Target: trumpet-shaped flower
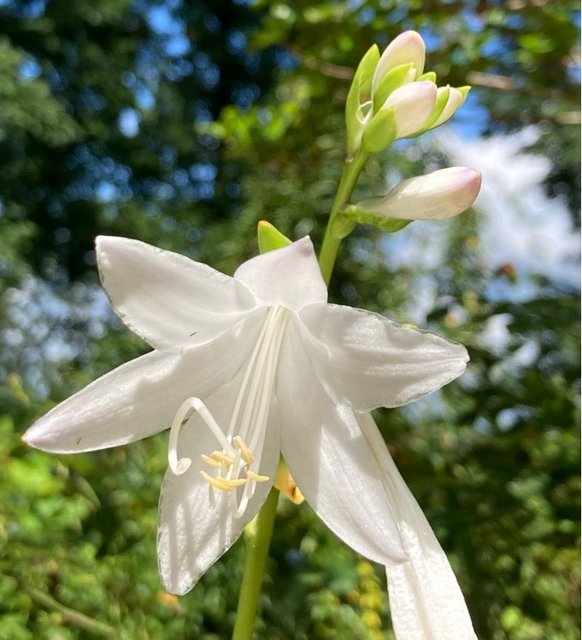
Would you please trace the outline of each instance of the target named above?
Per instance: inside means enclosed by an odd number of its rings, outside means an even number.
[[[32,446],[54,452],[75,453],[126,444],[169,428],[168,468],[160,497],[158,548],[159,568],[165,589],[178,594],[187,592],[204,572],[237,539],[246,523],[257,513],[273,482],[281,453],[306,500],[333,531],[358,552],[387,566],[407,562],[408,553],[383,479],[375,472],[373,452],[352,412],[406,404],[442,386],[461,374],[468,358],[465,348],[433,334],[402,327],[373,313],[327,303],[327,294],[309,237],[244,262],[232,278],[180,255],[125,238],[99,237],[97,255],[102,282],[118,315],[129,328],[147,340],[154,350],[110,372],[53,409],[28,430],[23,439]]]

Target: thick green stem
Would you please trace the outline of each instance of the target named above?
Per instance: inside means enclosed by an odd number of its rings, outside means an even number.
[[[337,229],[333,229],[338,214],[345,205],[348,204],[359,176],[369,156],[360,152],[349,162],[345,164],[336,196],[333,205],[320,252],[319,259],[320,268],[325,282],[329,285],[331,276],[342,238],[337,233]]]
[[[233,631],[232,640],[251,640],[264,569],[272,534],[276,512],[279,490],[272,488],[265,503],[254,520],[244,530],[246,551],[245,564],[238,605],[235,626]]]

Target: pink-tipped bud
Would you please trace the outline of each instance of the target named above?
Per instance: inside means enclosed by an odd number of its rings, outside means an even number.
[[[372,86],[372,90],[374,91],[388,71],[400,65],[412,62],[416,70],[416,77],[422,74],[424,69],[426,48],[423,39],[417,32],[411,30],[403,33],[396,37],[388,46],[383,53],[379,61],[374,74]]]
[[[475,169],[464,167],[452,167],[433,172],[424,176],[414,177],[403,181],[384,197],[367,199],[354,206],[368,215],[376,215],[382,218],[393,218],[405,220],[443,220],[460,214],[471,206],[479,193],[481,182],[481,173]]]
[[[443,92],[449,89],[448,99],[443,110],[436,120],[431,126],[430,129],[440,126],[450,119],[464,102],[463,94],[457,89],[453,87],[442,87],[437,90]]]
[[[437,88],[435,84],[429,81],[420,81],[405,85],[392,92],[385,103],[383,108],[393,108],[395,116],[396,138],[403,138],[414,134],[421,130],[432,113],[437,94]]]

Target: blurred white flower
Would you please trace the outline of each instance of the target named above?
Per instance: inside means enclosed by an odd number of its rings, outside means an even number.
[[[507,326],[513,321],[513,316],[508,313],[503,313],[490,316],[485,323],[485,326],[478,339],[480,345],[495,355],[500,356],[505,352],[512,342],[512,335]]]
[[[483,185],[474,207],[479,214],[478,221],[482,260],[489,269],[495,270],[509,265],[515,269],[518,287],[511,287],[511,295],[525,300],[536,295],[535,276],[543,276],[558,285],[579,287],[580,234],[574,228],[572,218],[563,199],[548,197],[543,184],[551,169],[550,160],[540,155],[523,150],[538,140],[539,132],[535,127],[529,127],[515,134],[470,140],[462,139],[450,132],[439,137],[438,144],[453,161],[473,166],[483,173]]]

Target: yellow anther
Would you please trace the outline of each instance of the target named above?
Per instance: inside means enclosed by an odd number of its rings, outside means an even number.
[[[236,435],[233,439],[233,444],[236,448],[240,450],[242,459],[245,463],[249,465],[253,463],[254,459],[250,450],[246,445],[240,436]]]
[[[202,456],[201,454],[201,459],[208,464],[216,468],[220,468],[222,465],[222,463],[214,458],[203,454]]]
[[[220,477],[213,477],[203,471],[199,472],[203,478],[212,486],[217,489],[224,491],[230,491],[239,486],[246,484],[247,480],[243,478],[244,479],[228,479]]]
[[[265,482],[269,480],[269,476],[261,475],[258,474],[254,472],[247,468],[245,468],[245,473],[249,479],[253,480],[258,483]]]
[[[223,451],[214,451],[210,457],[219,462],[228,465],[232,465],[234,462],[234,457],[228,454]]]

